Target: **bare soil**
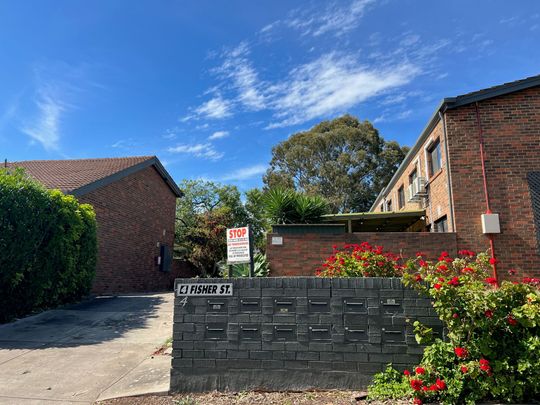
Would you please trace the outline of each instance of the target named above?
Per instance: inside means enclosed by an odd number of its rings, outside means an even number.
[[[182,394],[171,396],[144,396],[119,398],[99,402],[100,405],[365,405],[368,403],[363,399],[365,393],[361,393],[357,391],[344,391],[332,390],[327,391],[287,392],[253,392],[225,393],[217,392],[194,394]],[[410,404],[410,401],[397,401],[393,400],[388,402],[370,402],[369,405],[395,405]]]

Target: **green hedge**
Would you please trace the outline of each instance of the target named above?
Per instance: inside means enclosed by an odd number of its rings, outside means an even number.
[[[95,272],[97,249],[95,214],[91,205],[79,204],[75,197],[64,194],[58,190],[48,190],[24,174],[22,170],[0,169],[0,323],[41,309],[48,308],[75,301],[89,292]]]

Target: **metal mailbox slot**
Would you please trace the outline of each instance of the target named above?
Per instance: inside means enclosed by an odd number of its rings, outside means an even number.
[[[207,302],[207,312],[212,313],[226,313],[227,311],[227,300],[223,299],[208,299]]]
[[[240,311],[243,312],[261,312],[261,299],[255,298],[246,298],[240,300]]]
[[[310,340],[331,340],[332,336],[331,335],[331,326],[329,325],[313,325],[308,328],[309,332]]]
[[[309,312],[311,313],[330,312],[330,308],[329,299],[321,298],[315,298],[317,299],[312,299],[308,300],[308,304]]]
[[[385,343],[404,343],[405,341],[405,334],[403,329],[391,328],[383,328],[382,331],[382,342]]]
[[[345,341],[347,342],[351,342],[368,341],[368,336],[367,329],[366,325],[362,325],[358,326],[353,326],[345,327]]]
[[[367,313],[367,308],[366,299],[352,298],[344,298],[343,301],[343,309],[344,313]]]
[[[296,325],[274,325],[274,340],[281,341],[296,341],[297,338],[296,335],[297,330]]]
[[[401,312],[402,306],[402,299],[388,298],[384,300],[381,300],[381,306],[383,313],[388,314],[394,314],[400,312]]]
[[[205,339],[214,340],[226,340],[227,338],[227,324],[225,323],[210,323],[212,324],[207,324],[205,328]]]
[[[261,331],[259,325],[249,324],[245,324],[247,325],[240,325],[240,337],[239,335],[240,340],[260,340],[261,338]]]
[[[275,314],[286,313],[292,313],[296,312],[296,299],[294,298],[276,298],[278,299],[274,299],[274,312]]]

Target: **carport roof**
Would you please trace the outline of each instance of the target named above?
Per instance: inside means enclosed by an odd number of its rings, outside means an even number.
[[[323,222],[332,223],[337,223],[346,224],[346,229],[350,232],[397,232],[404,231],[411,226],[423,218],[425,215],[425,210],[417,210],[413,211],[369,212],[338,214],[323,215]]]

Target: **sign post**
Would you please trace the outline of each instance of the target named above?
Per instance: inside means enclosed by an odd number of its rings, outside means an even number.
[[[252,233],[249,226],[244,227],[227,229],[227,263],[229,266],[229,278],[232,274],[231,265],[237,264],[250,263],[250,269],[249,273],[250,277],[254,276]]]

